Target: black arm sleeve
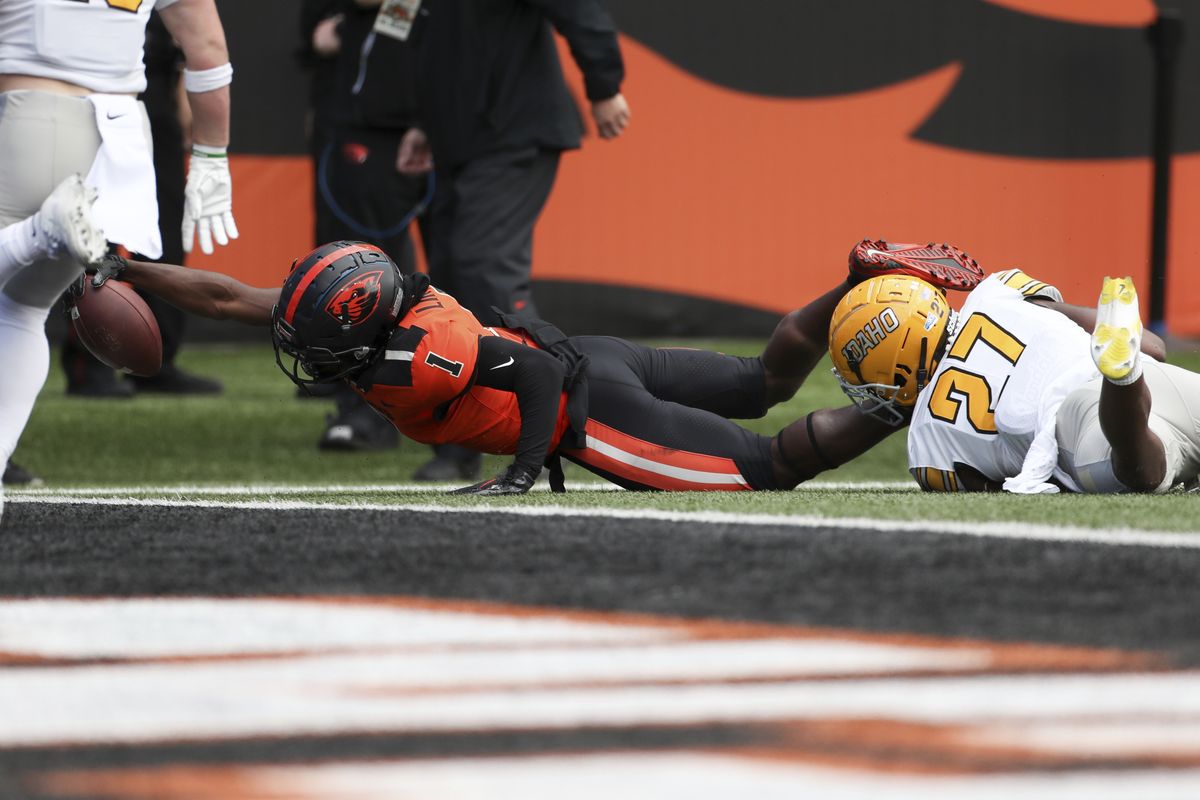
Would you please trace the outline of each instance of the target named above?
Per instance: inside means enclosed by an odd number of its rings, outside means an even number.
[[[475,378],[475,385],[516,393],[521,417],[521,429],[513,465],[525,470],[530,476],[536,476],[543,466],[556,425],[565,372],[565,368],[555,357],[544,351],[497,336],[485,336],[480,339]]]
[[[619,93],[624,74],[624,65],[618,42],[616,27],[608,13],[597,0],[526,0],[542,10],[551,23],[566,40],[573,58],[584,76],[586,95],[590,101],[605,100]]]

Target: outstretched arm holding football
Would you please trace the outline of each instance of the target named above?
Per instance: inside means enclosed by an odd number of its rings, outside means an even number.
[[[222,273],[159,263],[149,263],[125,259],[118,256],[108,256],[95,266],[93,284],[98,286],[110,278],[118,278],[156,295],[187,312],[218,320],[232,320],[249,324],[266,326],[270,324],[272,310],[278,300],[280,290],[252,287]]]

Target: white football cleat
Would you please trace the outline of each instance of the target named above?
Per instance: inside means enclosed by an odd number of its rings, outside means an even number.
[[[98,261],[103,257],[107,249],[107,242],[103,232],[91,218],[91,208],[97,198],[97,191],[86,185],[80,175],[74,174],[59,184],[43,203],[38,213],[37,229],[40,234],[46,237],[48,257],[58,257],[67,253],[84,265]]]
[[[1139,360],[1142,334],[1143,330],[1135,287],[1130,277],[1120,278],[1105,277],[1098,305],[1096,324],[1091,340],[1092,357],[1099,370],[1107,379],[1119,384],[1127,384],[1137,380],[1141,373]]]

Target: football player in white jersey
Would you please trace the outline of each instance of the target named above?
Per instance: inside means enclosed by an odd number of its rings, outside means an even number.
[[[1135,293],[1130,279],[1106,279],[1098,311],[1064,304],[1059,290],[1014,269],[990,275],[970,295],[956,314],[938,289],[912,277],[876,277],[853,288],[833,314],[830,345],[836,374],[847,394],[866,412],[900,425],[910,420],[908,455],[910,471],[924,489],[936,491],[1005,490],[1013,493],[1159,491],[1194,480],[1200,468],[1200,376],[1164,363],[1164,342],[1154,334],[1142,331]]]
[[[186,55],[184,80],[193,114],[193,150],[185,192],[184,243],[189,251],[195,233],[205,253],[237,236],[226,152],[229,136],[229,85],[233,76],[224,35],[214,0],[3,0],[0,4],[0,376],[0,468],[14,451],[48,371],[49,351],[43,328],[49,311],[86,262],[102,256],[106,239],[152,257],[161,255],[148,120],[136,96],[146,85],[142,56],[146,22],[155,9]]]

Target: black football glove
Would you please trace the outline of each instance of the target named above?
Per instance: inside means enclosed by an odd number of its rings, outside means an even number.
[[[86,266],[86,272],[92,275],[92,285],[97,288],[103,285],[109,279],[120,279],[122,274],[129,265],[126,259],[116,254],[109,254],[99,261]]]
[[[486,480],[474,485],[451,491],[450,494],[461,495],[491,496],[514,495],[526,494],[535,484],[535,476],[530,475],[524,470],[514,465],[509,467],[504,474]]]
[[[84,283],[87,277],[81,273],[78,278],[74,280],[63,293],[60,298],[61,310],[67,320],[70,321],[74,319],[75,315],[74,309],[79,298],[81,298],[84,292]]]

